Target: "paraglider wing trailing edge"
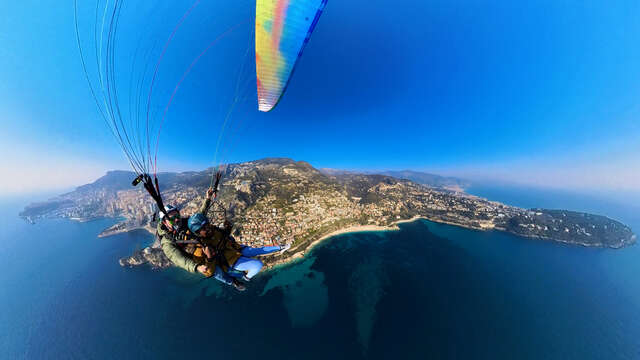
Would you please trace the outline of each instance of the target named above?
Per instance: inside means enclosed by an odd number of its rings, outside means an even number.
[[[328,0],[256,0],[255,39],[257,87],[259,110],[265,112],[272,110],[277,104],[286,88],[297,63],[313,31]]]

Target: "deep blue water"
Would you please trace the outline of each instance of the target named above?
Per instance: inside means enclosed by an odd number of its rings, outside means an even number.
[[[0,236],[0,358],[79,358],[169,358],[206,357],[281,359],[383,359],[392,358],[415,359],[640,359],[640,266],[638,245],[621,250],[591,249],[520,238],[497,232],[478,232],[421,220],[401,225],[401,231],[340,235],[318,247],[303,261],[256,278],[244,294],[178,270],[154,271],[146,268],[124,269],[116,261],[152,239],[143,231],[100,239],[95,236],[113,221],[105,220],[83,223],[52,219],[30,226],[14,216],[27,199],[0,202],[2,232]]]

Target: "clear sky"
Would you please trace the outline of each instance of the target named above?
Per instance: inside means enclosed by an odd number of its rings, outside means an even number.
[[[640,190],[640,1],[439,1],[330,0],[283,99],[273,112],[266,114],[256,111],[253,53],[250,48],[243,72],[237,75],[252,38],[253,0],[202,0],[177,33],[160,67],[153,100],[154,114],[161,114],[173,88],[193,59],[216,37],[231,27],[237,26],[199,60],[176,94],[160,137],[159,170],[192,170],[213,166],[216,140],[240,78],[242,97],[224,131],[222,158],[230,162],[277,156],[309,161],[313,166],[349,169],[411,169],[472,178],[559,187]],[[72,1],[25,0],[0,3],[0,150],[4,154],[0,192],[14,192],[82,184],[111,169],[128,169],[128,163],[100,118],[84,80],[75,37]],[[192,1],[125,2],[115,77],[125,93],[144,70],[142,65],[156,62],[162,45]],[[85,46],[90,46],[96,2],[79,0],[80,30]]]

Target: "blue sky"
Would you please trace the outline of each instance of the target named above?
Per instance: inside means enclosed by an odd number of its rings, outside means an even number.
[[[254,10],[252,1],[202,1],[177,33],[162,62],[154,92],[154,110],[161,112],[174,86],[190,63],[215,37],[231,27],[237,27],[202,57],[182,84],[169,111],[160,137],[159,170],[201,169],[212,165],[217,137],[234,94],[236,81],[241,79],[243,100],[238,103],[224,134],[222,156],[227,161],[244,161],[270,156],[286,156],[322,167],[353,169],[413,169],[472,178],[559,187],[640,190],[640,22],[638,1],[414,1],[330,0],[282,101],[273,112],[266,114],[256,112],[253,54],[250,50],[244,71],[237,76],[252,36],[250,18]],[[113,168],[127,169],[128,164],[97,112],[83,77],[75,38],[72,1],[23,1],[1,3],[0,43],[0,149],[6,155],[2,173],[13,174],[0,182],[5,193],[82,184]],[[129,2],[123,11],[122,37],[118,39],[117,78],[125,92],[131,75],[139,76],[142,68],[132,69],[134,48],[143,49],[135,64],[155,63],[162,45],[181,16],[191,5],[193,1],[158,1],[152,7]],[[95,1],[79,1],[81,35],[87,37],[94,22]]]

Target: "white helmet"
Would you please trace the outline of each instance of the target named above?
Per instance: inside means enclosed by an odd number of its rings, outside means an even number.
[[[170,205],[166,205],[165,208],[166,214],[168,214],[175,211],[179,213],[179,209],[177,207]],[[165,215],[165,212],[160,212],[160,218],[162,221]]]

